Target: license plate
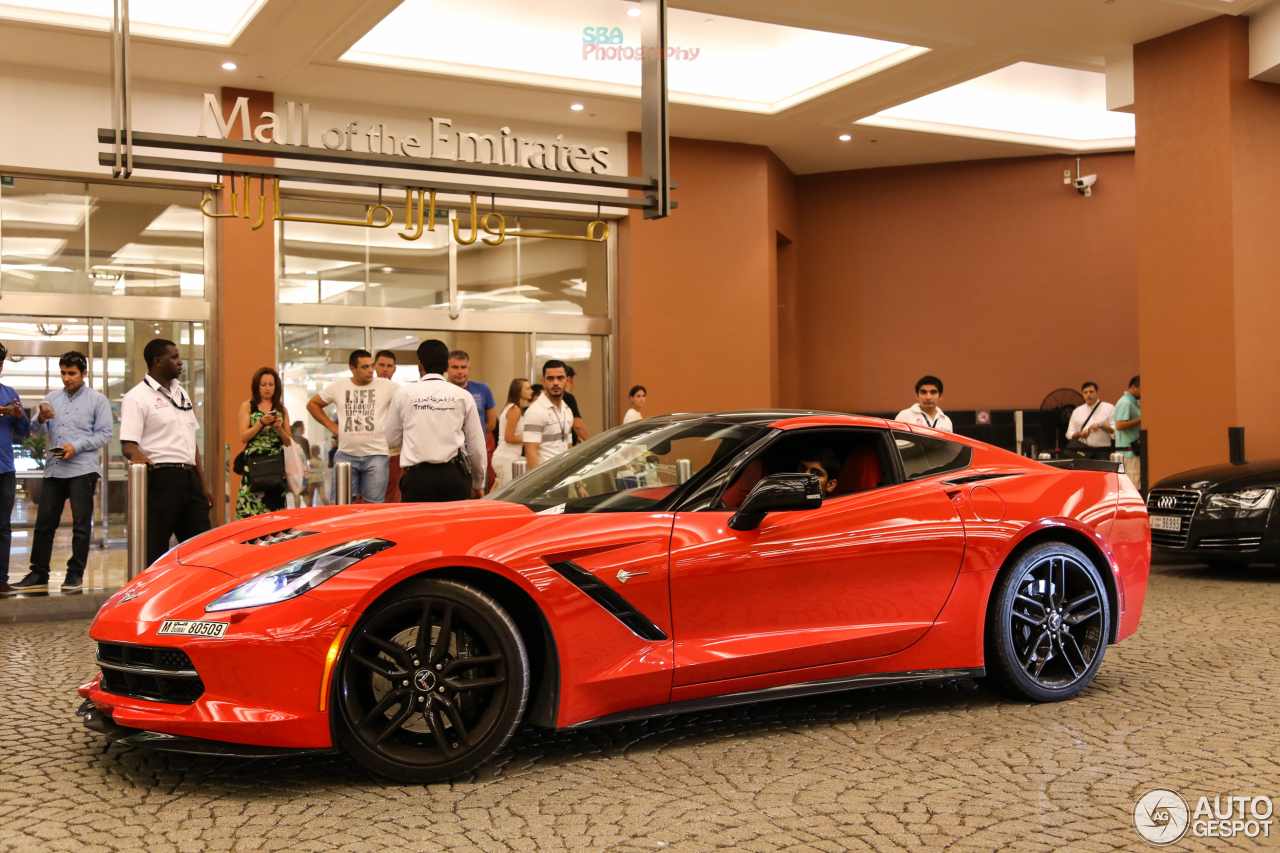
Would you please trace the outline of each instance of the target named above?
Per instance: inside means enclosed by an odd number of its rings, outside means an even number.
[[[175,635],[219,638],[225,635],[229,622],[186,620],[165,620],[157,631],[158,635]]]
[[[1177,516],[1168,516],[1152,515],[1150,518],[1150,529],[1157,530],[1175,532],[1180,532],[1182,518]]]

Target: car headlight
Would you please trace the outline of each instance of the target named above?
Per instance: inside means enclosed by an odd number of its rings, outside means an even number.
[[[365,539],[331,547],[295,560],[268,571],[237,587],[205,607],[206,613],[260,606],[280,602],[302,595],[345,569],[366,558],[393,546],[394,543],[379,539]]]
[[[1264,489],[1251,489],[1225,493],[1207,495],[1206,508],[1211,509],[1262,510],[1271,507],[1276,489],[1266,488]]]

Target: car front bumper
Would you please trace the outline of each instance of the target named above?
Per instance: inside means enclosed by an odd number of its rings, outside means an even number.
[[[150,683],[128,668],[106,667],[129,673],[130,679],[110,677],[112,690],[104,689],[102,672],[78,689],[79,694],[116,727],[156,735],[148,745],[158,746],[165,736],[288,749],[326,749],[332,746],[328,712],[321,696],[326,657],[341,628],[353,626],[356,616],[348,611],[304,595],[281,603],[222,614],[205,614],[203,608],[204,598],[172,609],[136,607],[133,601],[110,605],[97,615],[90,636],[99,643],[132,649],[179,650],[187,656],[202,687],[189,691],[200,695],[190,701],[157,701],[154,690],[123,689],[124,684]],[[224,637],[158,636],[157,631],[165,618],[229,622]],[[158,678],[171,677],[165,672],[153,668],[149,673]],[[148,741],[131,735],[133,743]]]

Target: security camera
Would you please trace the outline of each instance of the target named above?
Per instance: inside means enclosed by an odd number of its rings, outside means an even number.
[[[1091,196],[1091,189],[1098,179],[1096,174],[1082,176],[1075,179],[1074,186],[1083,196]]]

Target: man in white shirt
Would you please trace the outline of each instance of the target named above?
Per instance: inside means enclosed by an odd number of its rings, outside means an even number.
[[[122,452],[129,462],[148,465],[147,540],[147,561],[151,565],[169,549],[170,535],[182,542],[211,529],[209,514],[213,498],[206,488],[196,437],[199,426],[192,403],[178,379],[184,370],[178,346],[169,340],[154,339],[145,346],[143,355],[148,371],[141,382],[124,395],[122,402],[120,436]]]
[[[394,393],[400,386],[393,381],[375,376],[372,354],[360,348],[349,355],[351,377],[333,381],[307,403],[307,410],[318,422],[338,438],[338,449],[333,462],[349,462],[352,467],[352,498],[381,504],[385,498],[389,474],[389,448],[385,436],[385,419]],[[325,407],[331,404],[336,407],[337,423],[325,414]],[[337,499],[332,487],[329,495],[331,503]]]
[[[526,458],[529,470],[568,450],[570,438],[573,431],[573,413],[564,401],[564,397],[567,375],[565,362],[558,360],[549,360],[543,366],[543,392],[525,412],[523,438]]]
[[[442,342],[434,339],[421,342],[417,351],[421,376],[419,382],[400,387],[393,398],[386,420],[386,441],[393,445],[401,445],[401,464],[404,471],[400,485],[403,502],[440,502],[482,497],[486,474],[486,449],[485,434],[473,394],[447,380],[444,375],[449,366],[449,348]]]
[[[1112,437],[1115,433],[1114,406],[1099,399],[1098,385],[1091,381],[1083,384],[1081,388],[1085,403],[1073,410],[1066,433],[1068,440],[1080,442],[1095,450],[1090,453],[1093,458],[1106,458],[1106,449],[1110,448]]]
[[[945,432],[953,432],[952,421],[938,408],[943,391],[943,383],[937,377],[926,375],[917,381],[915,388],[917,401],[913,406],[898,413],[895,419],[900,422],[925,426]]]

